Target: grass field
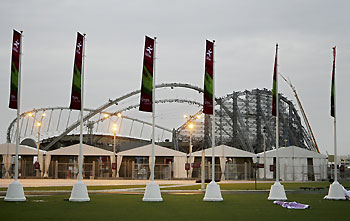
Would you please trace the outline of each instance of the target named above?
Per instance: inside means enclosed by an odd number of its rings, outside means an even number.
[[[305,210],[294,210],[286,209],[267,200],[267,194],[223,194],[224,202],[203,202],[203,194],[187,195],[183,195],[163,194],[164,202],[142,202],[142,195],[96,195],[90,194],[91,201],[83,203],[76,203],[65,201],[70,196],[66,195],[31,197],[27,197],[27,202],[6,202],[0,199],[1,220],[182,220],[262,220],[329,220],[336,218],[343,220],[347,220],[350,201],[333,201],[323,200],[323,194],[288,194],[288,201],[295,201],[311,205],[311,209]]]

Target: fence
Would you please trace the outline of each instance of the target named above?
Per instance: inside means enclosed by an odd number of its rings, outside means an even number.
[[[36,176],[36,171],[32,162],[30,161],[25,161],[19,160],[18,171],[18,176],[21,178],[29,177],[33,177]],[[0,178],[6,178],[6,171],[5,166],[4,164],[0,164]],[[14,177],[15,165],[16,164],[12,163],[10,165],[9,172],[9,178]]]
[[[334,169],[323,167],[325,166],[295,166],[281,165],[280,172],[280,177],[282,181],[318,181],[334,179]],[[247,163],[243,164],[225,164],[225,180],[253,180],[255,177],[255,172],[258,179],[262,180],[264,179],[271,180],[275,179],[272,172],[267,167],[267,174],[265,179],[263,169],[254,170],[254,164]],[[149,164],[136,163],[132,161],[122,163],[119,172],[119,177],[125,179],[149,179],[150,175],[150,169]],[[48,176],[51,178],[72,179],[76,179],[78,174],[78,163],[58,163],[58,161],[52,161],[48,171]],[[108,178],[112,176],[112,171],[110,162],[101,162],[95,161],[91,163],[83,163],[83,178],[87,179]],[[173,164],[169,163],[170,164],[155,164],[155,179],[174,179]],[[35,170],[33,163],[29,161],[19,160],[19,178],[29,178],[36,177],[37,170]],[[350,180],[350,168],[346,167],[340,167],[338,170],[338,180]],[[201,171],[200,164],[196,163],[192,169],[192,177],[189,173],[189,178],[200,180],[201,178]],[[205,179],[211,179],[211,163],[205,163]],[[215,180],[220,180],[222,176],[220,165],[216,163],[215,168]],[[0,164],[0,178],[5,178],[6,173],[4,164]],[[15,165],[11,163],[9,173],[10,178],[14,177],[14,173]],[[44,171],[39,171],[42,176]]]
[[[134,161],[124,162],[121,165],[119,172],[119,176],[123,178],[132,179],[142,179],[144,180],[149,179],[151,172],[149,164],[137,163],[136,164]],[[156,179],[172,179],[173,177],[173,170],[171,162],[170,164],[155,164],[154,173],[155,180]]]

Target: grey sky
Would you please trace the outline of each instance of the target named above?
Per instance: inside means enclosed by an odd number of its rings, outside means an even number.
[[[140,88],[143,43],[145,35],[158,36],[157,61],[157,83],[166,82],[184,82],[203,87],[203,83],[205,38],[217,40],[216,55],[216,96],[222,96],[237,90],[260,88],[271,88],[275,44],[279,42],[279,71],[292,80],[299,94],[322,152],[333,153],[333,123],[330,113],[331,48],[337,45],[337,95],[338,147],[340,154],[350,154],[350,142],[347,135],[350,118],[347,113],[350,108],[347,89],[350,78],[348,74],[350,67],[348,60],[350,58],[349,1],[304,0],[288,1],[281,0],[209,1],[86,1],[47,1],[3,0],[0,9],[0,25],[1,29],[0,42],[0,109],[1,113],[0,142],[5,142],[5,133],[10,121],[15,117],[15,111],[8,108],[12,29],[24,30],[22,74],[22,110],[52,106],[69,106],[74,48],[77,31],[87,33],[86,58],[86,107],[95,108],[110,99]],[[280,92],[294,101],[290,88],[280,79]]]

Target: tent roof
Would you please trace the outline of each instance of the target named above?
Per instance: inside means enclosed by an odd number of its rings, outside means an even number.
[[[9,154],[14,155],[16,154],[16,144],[8,143],[3,143],[5,144],[0,144],[0,153],[1,155],[5,154]],[[19,145],[19,155],[37,155],[37,149],[35,148],[24,145]],[[46,152],[47,151],[39,150],[41,154],[45,154]]]
[[[218,157],[223,157],[221,156],[230,157],[255,157],[257,156],[253,153],[239,149],[225,145],[220,145],[215,147],[215,156]],[[208,148],[206,149],[205,150],[205,157],[212,156],[212,148]],[[192,153],[192,156],[200,156],[202,155],[202,151],[201,150]]]
[[[113,155],[113,152],[109,151],[96,147],[85,144],[83,144],[82,147],[82,152],[84,156],[108,156]],[[55,155],[78,156],[79,154],[80,144],[76,144],[47,152],[48,155],[49,154],[53,156]]]
[[[302,148],[295,146],[291,146],[287,147],[280,147],[278,151],[279,153],[279,157],[294,157],[313,158],[327,158],[327,156],[323,154],[319,154],[319,153]],[[269,157],[275,157],[277,152],[276,149],[274,149],[272,150],[266,151],[266,156]],[[264,153],[263,152],[258,154],[259,157],[263,157],[264,155]]]
[[[124,156],[151,156],[152,148],[152,144],[149,144],[147,145],[135,148],[117,153],[117,155]],[[155,145],[154,148],[154,152],[155,156],[186,156],[186,153],[185,153],[171,149],[157,145]]]

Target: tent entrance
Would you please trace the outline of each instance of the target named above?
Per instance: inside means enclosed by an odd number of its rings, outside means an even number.
[[[311,181],[315,181],[315,177],[313,163],[313,158],[307,158],[307,170],[308,180]]]

